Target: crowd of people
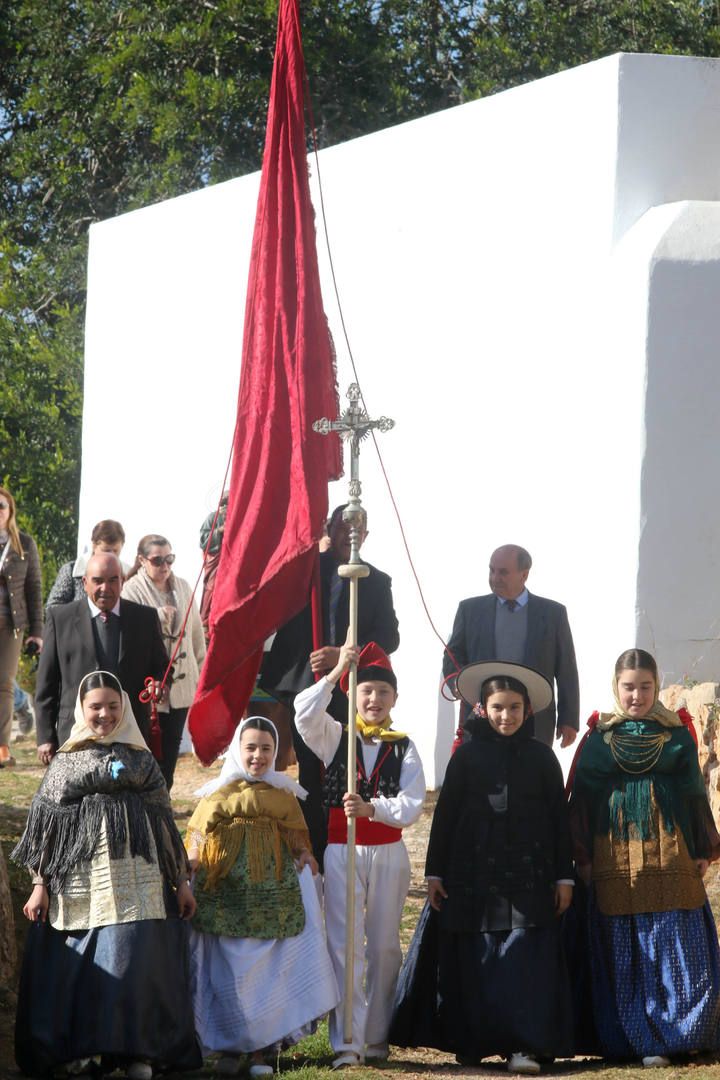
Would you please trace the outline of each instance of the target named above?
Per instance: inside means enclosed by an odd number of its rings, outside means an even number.
[[[125,534],[117,521],[98,522],[87,563],[63,566],[42,626],[38,553],[30,537],[17,530],[12,495],[0,491],[0,626],[7,655],[0,670],[0,763],[10,767],[8,712],[24,632],[41,652],[35,704],[39,758],[47,767],[13,857],[31,873],[32,888],[23,912],[33,925],[24,950],[16,1026],[16,1058],[30,1076],[125,1071],[130,1080],[148,1080],[160,1070],[193,1070],[210,1054],[220,1075],[270,1076],[277,1052],[302,1040],[327,1015],[335,1069],[385,1061],[392,1045],[433,1047],[455,1055],[462,1066],[500,1054],[512,1073],[533,1075],[554,1059],[582,1053],[659,1068],[720,1047],[720,948],[702,878],[720,846],[699,764],[692,718],[662,706],[656,660],[637,647],[620,654],[613,673],[614,707],[590,718],[565,787],[553,741],[569,747],[579,729],[578,675],[566,608],[527,591],[530,554],[513,544],[497,549],[490,558],[490,594],[460,602],[444,668],[462,705],[461,723],[432,821],[426,861],[427,901],[403,964],[399,927],[411,878],[403,833],[422,813],[427,787],[414,741],[394,724],[399,685],[389,656],[400,644],[390,577],[370,565],[360,587],[358,646],[349,641],[348,583],[335,572],[349,556],[349,531],[339,506],[328,521],[328,548],[321,556],[323,644],[313,639],[310,606],[278,631],[265,657],[254,714],[239,720],[220,773],[202,787],[183,839],[177,830],[169,796],[185,720],[205,653],[203,625],[186,582],[174,575],[171,543],[158,532],[142,537],[132,569],[119,562]],[[356,823],[352,975],[346,972],[347,840],[349,820]],[[350,669],[357,670],[357,778],[351,785],[347,773],[347,694]],[[147,675],[157,680],[159,732],[138,697]],[[291,743],[297,748],[299,781],[286,771],[283,756]],[[173,680],[165,680],[169,655],[174,654]]]

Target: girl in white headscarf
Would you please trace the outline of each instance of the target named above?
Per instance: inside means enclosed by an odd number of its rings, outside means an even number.
[[[24,834],[12,857],[33,873],[33,889],[23,911],[33,924],[24,953],[16,1027],[16,1057],[22,1072],[39,1077],[65,1065],[70,1072],[89,1067],[89,1061],[106,1072],[123,1065],[130,1080],[150,1080],[155,1066],[174,1070],[199,1067],[200,1057],[189,1004],[187,932],[180,919],[191,917],[196,905],[188,884],[189,866],[173,817],[165,782],[139,731],[128,696],[114,675],[102,671],[89,673],[80,684],[72,732],[51,762],[31,806]]]
[[[264,717],[250,717],[239,725],[219,777],[198,791],[203,796],[189,823],[186,842],[192,868],[196,869],[195,894],[200,903],[191,934],[192,982],[196,1027],[205,1054],[215,1051],[223,1053],[215,1071],[227,1076],[240,1072],[240,1054],[251,1055],[250,1076],[272,1075],[272,1066],[265,1062],[267,1052],[295,1043],[315,1029],[316,1021],[336,1005],[339,995],[325,941],[318,896],[312,878],[318,872],[298,799],[307,794],[293,779],[274,770],[278,741],[276,727]]]

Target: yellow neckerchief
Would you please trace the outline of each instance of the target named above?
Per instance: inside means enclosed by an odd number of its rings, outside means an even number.
[[[405,733],[393,730],[389,730],[392,720],[389,713],[382,725],[372,725],[367,723],[358,713],[356,716],[356,726],[358,734],[363,738],[376,738],[386,742],[395,742],[407,737]]]
[[[683,722],[677,713],[668,709],[659,701],[657,684],[655,690],[655,697],[651,709],[641,718],[634,717],[625,712],[619,702],[617,676],[614,676],[612,686],[615,708],[612,712],[599,714],[597,728],[602,731],[610,730],[627,720],[641,719],[646,720],[653,720],[665,727],[683,727]]]

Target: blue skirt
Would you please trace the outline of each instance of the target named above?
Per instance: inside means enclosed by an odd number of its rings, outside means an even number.
[[[203,1064],[195,1032],[189,985],[188,926],[177,917],[164,920],[147,920],[80,931],[57,931],[47,923],[34,923],[29,929],[23,958],[16,1023],[16,1059],[21,1071],[30,1076],[45,1076],[58,1066],[80,1058],[102,1056],[105,1069],[145,1058],[157,1068],[196,1069]]]
[[[717,1050],[720,1046],[720,955],[717,934],[709,902],[699,909],[617,916],[604,915],[598,910],[593,895],[590,902],[590,945],[594,1018],[602,1054],[607,1057],[622,1059]]]

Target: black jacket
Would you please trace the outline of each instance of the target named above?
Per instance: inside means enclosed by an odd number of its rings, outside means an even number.
[[[43,650],[41,654],[36,683],[35,708],[38,746],[47,743],[62,744],[70,734],[79,684],[84,676],[99,667],[87,597],[72,603],[47,608]],[[155,609],[122,599],[120,603],[120,647],[118,677],[123,688],[127,692],[144,739],[149,740],[149,707],[139,702],[138,696],[148,675],[161,680],[169,661],[161,636],[159,620]]]
[[[560,879],[572,879],[573,871],[568,815],[561,768],[551,749],[532,738],[526,725],[510,737],[497,734],[487,722],[479,722],[472,741],[460,747],[451,758],[433,818],[426,863],[426,876],[441,877],[449,898],[442,902],[441,927],[452,932],[491,931],[550,924],[554,919],[554,885]]]
[[[308,658],[313,649],[311,608],[309,603],[301,612],[278,630],[269,653],[264,660],[260,683],[263,689],[281,699],[289,700],[314,682]],[[370,576],[359,579],[358,608],[358,643],[362,647],[373,640],[388,653],[395,651],[399,644],[398,622],[394,609],[390,576],[370,565]],[[344,578],[337,608],[334,640],[330,634],[329,603],[331,581],[337,570],[337,563],[330,551],[320,554],[320,564],[324,635],[322,644],[338,646],[345,642],[349,620],[349,582]]]

